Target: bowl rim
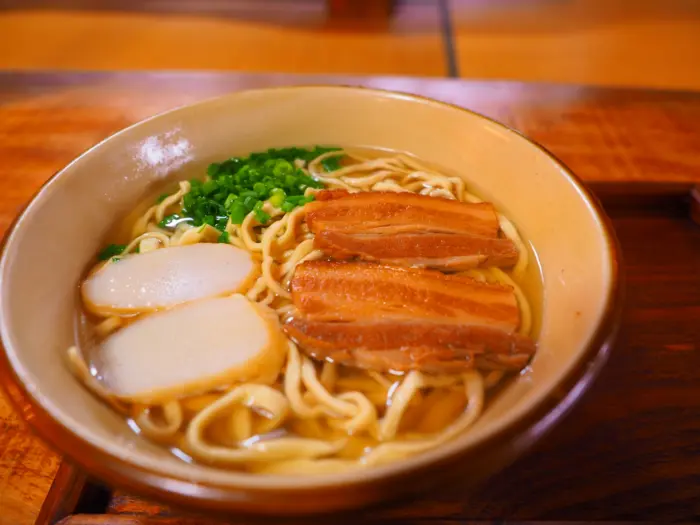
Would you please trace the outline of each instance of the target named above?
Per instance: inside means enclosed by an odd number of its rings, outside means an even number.
[[[598,199],[569,167],[545,147],[517,130],[490,117],[456,104],[402,91],[340,84],[299,84],[240,90],[174,107],[141,120],[112,134],[86,150],[46,180],[32,196],[8,227],[0,244],[0,267],[7,256],[5,247],[32,205],[41,195],[46,187],[84,157],[112,139],[161,116],[239,95],[284,90],[328,89],[366,92],[436,105],[466,113],[516,135],[544,154],[554,163],[587,203],[601,228],[609,253],[610,280],[601,317],[586,346],[563,376],[553,384],[550,390],[516,419],[470,447],[457,449],[431,462],[426,462],[364,480],[360,477],[348,484],[320,483],[313,487],[268,487],[226,486],[211,482],[194,482],[161,473],[118,457],[83,439],[56,419],[41,405],[17,376],[8,356],[4,342],[0,336],[0,384],[12,406],[33,432],[56,451],[84,469],[109,483],[139,494],[145,494],[182,507],[208,511],[240,510],[257,515],[305,515],[357,506],[330,498],[323,504],[310,506],[294,499],[311,491],[342,491],[357,485],[377,486],[400,479],[409,474],[414,477],[481,454],[499,444],[513,449],[513,459],[542,436],[573,407],[597,376],[605,363],[620,326],[624,293],[624,281],[621,273],[622,257],[620,245],[611,222]],[[524,438],[508,444],[508,437],[523,434]],[[279,496],[278,505],[269,505],[270,497]]]

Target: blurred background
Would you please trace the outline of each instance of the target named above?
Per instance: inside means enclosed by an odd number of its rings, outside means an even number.
[[[0,69],[143,70],[221,70],[251,72],[301,72],[504,79],[686,89],[700,89],[700,0],[108,0],[0,0]]]

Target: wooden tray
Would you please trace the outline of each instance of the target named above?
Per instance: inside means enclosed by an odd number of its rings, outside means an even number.
[[[602,519],[674,521],[700,519],[700,319],[700,208],[698,192],[689,184],[604,183],[591,185],[611,217],[622,247],[627,287],[626,309],[620,337],[608,364],[596,384],[569,416],[528,455],[495,477],[475,494],[463,495],[457,487],[389,508],[368,510],[347,520],[348,523],[385,522],[430,524],[501,519],[598,520]],[[87,479],[83,473],[63,462],[36,523],[70,525],[210,525],[238,524],[240,520],[223,521],[183,514],[165,506],[104,487]],[[298,521],[303,522],[346,521],[335,518]]]

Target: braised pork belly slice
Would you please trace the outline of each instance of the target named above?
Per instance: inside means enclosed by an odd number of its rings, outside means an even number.
[[[521,319],[515,295],[511,287],[495,284],[482,283],[468,277],[444,274],[438,271],[396,267],[360,262],[336,262],[314,261],[303,263],[297,267],[290,285],[294,305],[306,319],[317,321],[354,321],[414,317],[426,320],[438,320],[442,322],[483,324],[515,332]]]
[[[535,344],[527,337],[489,326],[456,324],[429,320],[414,319],[343,322],[313,321],[299,316],[290,318],[285,324],[285,331],[304,351],[315,359],[328,360],[348,366],[379,371],[403,371],[418,370],[430,373],[456,373],[469,368],[519,370],[525,366],[535,351]]]
[[[355,258],[403,266],[428,267],[451,271],[457,271],[482,266],[510,267],[517,262],[518,250],[512,241],[501,234],[496,210],[491,203],[467,203],[443,198],[424,196],[410,193],[372,192],[349,193],[343,190],[328,190],[317,193],[316,201],[307,205],[306,222],[315,235],[314,246],[332,257],[341,260]]]
[[[337,199],[351,195],[353,194],[347,190],[343,189],[330,189],[326,190],[322,190],[315,193],[315,201],[327,201]]]
[[[296,268],[291,284],[292,299],[297,311],[285,321],[284,329],[304,352],[317,359],[325,359],[351,366],[382,371],[422,370],[428,372],[456,372],[474,367],[493,369],[517,370],[525,366],[535,350],[534,341],[515,332],[521,320],[514,290],[507,286],[480,282],[464,276],[446,275],[434,270],[394,267],[370,263],[316,261],[303,263]]]
[[[403,233],[392,235],[372,233],[351,233],[332,230],[322,230],[315,235],[314,246],[335,259],[348,259],[357,258],[389,264],[456,271],[485,266],[507,267],[516,264],[518,253],[515,245],[510,239],[504,238],[475,236],[467,234],[423,233]]]
[[[419,195],[406,192],[367,192],[349,193],[343,190],[327,190],[316,193],[316,201],[307,205],[306,221],[313,233],[331,229],[335,231],[360,232],[369,232],[387,234],[415,232],[426,233],[465,233],[487,237],[496,237],[499,231],[499,223],[496,211],[491,203],[468,203],[442,198]]]

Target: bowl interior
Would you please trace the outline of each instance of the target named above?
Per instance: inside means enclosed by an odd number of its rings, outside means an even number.
[[[403,95],[352,88],[312,87],[271,89],[240,93],[166,113],[123,131],[80,157],[49,183],[32,202],[9,237],[0,268],[1,331],[9,362],[33,398],[61,424],[110,455],[179,479],[237,487],[282,488],[290,485],[290,478],[239,474],[182,462],[163,449],[132,433],[123,419],[94,398],[71,375],[64,362],[65,349],[73,343],[73,322],[79,278],[117,220],[165,181],[201,175],[210,162],[271,147],[320,144],[363,145],[407,151],[464,177],[477,192],[495,201],[536,248],[544,278],[544,300],[538,353],[529,370],[518,377],[487,409],[476,425],[466,434],[439,449],[405,461],[358,474],[352,473],[293,479],[294,487],[353,482],[401,470],[475,444],[517,419],[551,390],[557,381],[576,364],[601,321],[610,292],[613,269],[606,230],[587,198],[551,157],[521,136],[483,117],[442,104]]]

